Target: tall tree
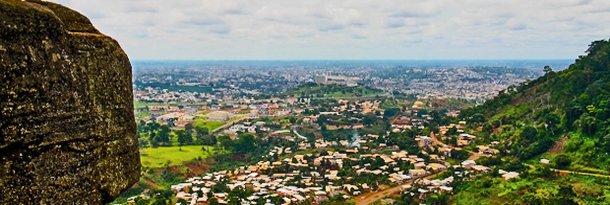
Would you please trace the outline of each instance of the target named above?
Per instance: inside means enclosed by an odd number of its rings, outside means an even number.
[[[209,132],[207,128],[203,127],[197,127],[195,128],[196,134],[196,141],[199,143],[204,143],[206,136],[210,135],[209,134]]]
[[[192,143],[192,135],[188,132],[184,130],[178,130],[177,132],[176,130],[177,139],[178,137],[178,142],[180,146],[185,145],[191,143]]]
[[[160,144],[161,143],[163,143],[166,145],[171,145],[170,136],[170,130],[169,126],[165,125],[162,125],[159,129],[158,135]]]

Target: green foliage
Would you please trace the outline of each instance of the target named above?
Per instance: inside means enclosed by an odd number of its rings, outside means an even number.
[[[554,153],[549,153],[555,167],[561,169],[570,169],[590,172],[607,173],[610,169],[610,109],[610,41],[602,40],[591,43],[586,55],[581,56],[566,70],[555,72],[549,67],[544,67],[545,75],[535,80],[510,87],[482,105],[465,110],[461,114],[461,118],[468,120],[470,128],[482,127],[485,132],[492,132],[481,140],[497,140],[510,149],[509,155],[501,158],[480,159],[479,163],[501,169],[522,172],[521,178],[509,181],[504,181],[496,177],[487,176],[456,186],[457,194],[451,199],[452,203],[461,204],[607,204],[610,194],[600,190],[608,190],[610,183],[607,179],[576,176],[572,175],[561,177],[547,167],[538,167],[528,170],[522,162],[536,157],[546,152],[554,145],[556,140],[563,136],[565,141],[554,146]]]
[[[193,124],[195,128],[202,129],[204,128],[208,130],[209,131],[213,131],[218,128],[226,124],[226,122],[212,121],[207,121],[206,119],[200,118],[196,118]]]
[[[193,139],[192,136],[193,135],[185,130],[177,130],[176,133],[178,140],[180,146],[187,144],[192,143]]]
[[[385,118],[390,118],[395,116],[400,112],[400,108],[388,108],[390,109],[386,109],[383,114]]]
[[[399,133],[391,133],[389,137],[388,138],[387,145],[396,145],[400,147],[400,149],[407,151],[410,154],[414,154],[419,153],[419,149],[417,141],[415,139],[416,133],[410,130],[407,131]]]
[[[544,153],[553,146],[555,140],[559,139],[563,135],[572,136],[576,133],[580,133],[578,139],[570,139],[564,150],[565,154],[571,157],[574,162],[583,166],[597,166],[605,168],[610,168],[609,144],[605,138],[610,132],[609,128],[610,106],[610,58],[608,54],[610,50],[610,42],[606,40],[594,41],[587,50],[587,55],[581,56],[566,70],[555,72],[549,67],[544,68],[546,75],[537,79],[512,87],[502,92],[496,97],[479,106],[463,111],[462,118],[467,119],[472,128],[482,126],[485,131],[492,132],[490,140],[500,140],[511,147],[511,155],[524,159],[530,159]],[[596,142],[598,146],[587,146],[587,149],[581,148],[584,142]]]
[[[449,205],[449,197],[447,194],[441,193],[434,193],[430,195],[424,200],[424,204],[437,205]]]
[[[470,155],[467,151],[463,150],[455,150],[455,149],[451,151],[451,158],[461,161],[468,159],[468,158]]]
[[[555,164],[556,168],[561,169],[568,169],[571,164],[572,163],[570,158],[568,156],[564,155],[559,155],[555,157]]]
[[[541,173],[546,171],[540,169],[538,174],[533,174],[528,177],[520,178],[515,180],[505,181],[500,178],[493,178],[489,176],[482,177],[466,183],[461,183],[455,188],[459,191],[449,200],[454,204],[606,204],[610,196],[602,190],[608,190],[610,187],[610,180],[604,179],[571,175],[566,177],[554,178],[555,173],[550,172],[550,177],[542,177]]]
[[[204,150],[203,147],[199,145],[189,145],[180,147],[175,146],[166,147],[146,148],[140,148],[140,158],[141,162],[144,167],[157,168],[161,168],[165,166],[165,165],[174,166],[180,165],[185,162],[188,161],[201,158],[206,158],[216,153],[214,147],[206,146]]]

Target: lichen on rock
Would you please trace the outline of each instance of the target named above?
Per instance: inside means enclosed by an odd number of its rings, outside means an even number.
[[[99,32],[86,17],[75,11],[54,3],[40,1],[0,0],[0,204],[98,204],[110,201],[139,180],[140,165],[134,118],[131,78],[131,66],[127,56],[115,40]]]

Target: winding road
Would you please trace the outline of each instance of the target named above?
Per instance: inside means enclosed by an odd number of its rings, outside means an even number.
[[[407,185],[412,185],[416,179],[412,179],[402,184],[391,187],[380,191],[370,192],[356,198],[356,205],[367,205],[372,204],[378,200],[385,198],[401,191],[402,186]],[[431,132],[431,137],[434,145],[447,146],[453,149],[453,146],[447,145],[436,138],[435,134]],[[479,159],[482,155],[476,152],[468,151],[471,155],[468,159],[475,160]],[[439,175],[444,172],[440,172],[423,177],[427,179],[431,179]]]
[[[379,191],[374,192],[370,192],[361,196],[356,197],[356,205],[367,205],[372,204],[378,200],[379,200],[392,195],[400,192],[403,185],[412,185],[416,179],[412,179],[402,184],[392,187]],[[439,175],[444,172],[440,172],[424,177],[426,179],[431,179]]]

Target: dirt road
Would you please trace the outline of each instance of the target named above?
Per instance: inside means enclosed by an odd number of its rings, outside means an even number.
[[[392,195],[400,192],[401,191],[401,187],[405,185],[412,185],[413,183],[416,179],[412,179],[402,184],[382,190],[365,194],[356,198],[356,205],[368,205],[373,203],[379,200]],[[440,173],[433,174],[425,177],[423,178],[429,179],[433,178],[439,175],[444,172],[440,172]]]
[[[610,180],[610,175],[607,175],[596,173],[585,172],[568,170],[563,170],[552,168],[550,168],[551,170],[563,175],[571,174],[578,175],[591,176],[605,178],[609,178]],[[524,163],[524,165],[528,166],[530,168],[534,168],[534,166],[533,165]]]

